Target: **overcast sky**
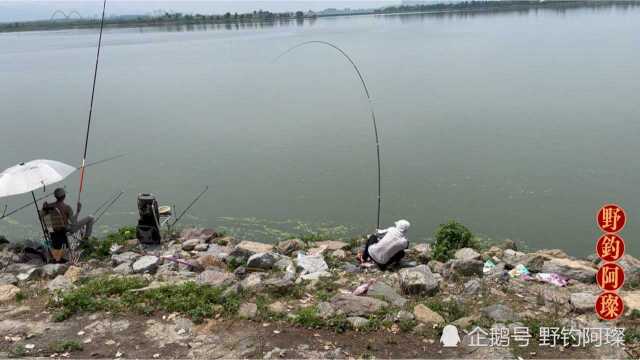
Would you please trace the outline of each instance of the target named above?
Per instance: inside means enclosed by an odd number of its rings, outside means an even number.
[[[152,0],[107,0],[107,15],[147,14],[157,10],[172,11],[188,13],[218,14],[228,12],[247,12],[255,10],[283,11],[308,10],[322,10],[328,8],[374,8],[398,4],[402,0],[391,0],[377,1],[363,0],[341,1],[337,0],[329,1],[305,0],[292,1],[284,0],[266,1],[244,0],[223,1],[211,0],[187,0],[183,1],[171,0],[164,1]],[[76,9],[83,17],[96,16],[101,10],[102,0],[81,0],[71,1],[67,0],[55,1],[29,0],[0,0],[0,22],[33,20],[38,19],[48,19],[55,10],[60,10],[66,13]]]

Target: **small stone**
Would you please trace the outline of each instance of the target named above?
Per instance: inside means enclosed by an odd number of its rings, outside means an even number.
[[[443,324],[445,321],[443,317],[426,306],[422,304],[419,304],[414,307],[414,315],[417,321],[427,324]]]
[[[367,295],[374,297],[382,298],[384,300],[391,303],[393,305],[398,307],[402,307],[406,304],[407,300],[398,294],[392,287],[385,283],[381,281],[376,281],[368,288]]]
[[[421,265],[416,267],[401,269],[398,273],[400,280],[400,285],[403,293],[411,295],[427,295],[427,296],[435,294],[438,290],[439,286],[438,282],[428,266],[424,265]]]
[[[399,310],[394,319],[396,320],[394,321],[410,321],[415,319],[415,318],[414,314],[408,311],[404,310]]]
[[[269,304],[267,308],[272,313],[280,315],[285,313],[287,312],[287,308],[284,303],[280,302],[281,301],[276,301],[276,302]]]
[[[334,308],[330,303],[326,302],[319,302],[316,307],[318,314],[320,318],[325,320],[330,318],[334,316],[335,312]]]
[[[357,317],[349,317],[346,319],[353,329],[358,330],[365,328],[369,325],[369,320],[365,318],[355,316]]]
[[[228,285],[232,283],[235,278],[233,274],[216,270],[210,269],[212,270],[206,270],[199,274],[196,278],[197,283],[210,285],[215,287]]]
[[[133,273],[132,267],[130,262],[125,262],[120,264],[113,269],[113,272],[119,274],[124,275],[128,275]]]
[[[241,281],[240,286],[242,289],[251,292],[255,292],[259,291],[263,286],[263,279],[267,276],[263,273],[250,273],[246,278]]]
[[[73,283],[66,277],[63,275],[58,275],[55,279],[51,280],[48,284],[47,287],[50,292],[61,291],[65,291],[70,289],[73,287]]]
[[[28,281],[35,280],[41,277],[42,275],[42,270],[39,268],[32,268],[23,273],[21,273],[16,276],[19,281]]]
[[[194,247],[194,251],[203,252],[207,251],[209,247],[209,244],[204,243],[200,243]]]
[[[67,270],[68,269],[68,265],[64,264],[46,264],[41,267],[42,275],[43,277],[48,278],[55,278],[56,276],[64,274]]]
[[[358,296],[350,294],[339,294],[332,297],[331,304],[334,309],[338,309],[346,315],[356,316],[369,315],[375,313],[386,306],[388,306],[386,302],[374,298],[363,296]]]
[[[0,285],[15,285],[19,282],[16,276],[10,273],[0,273]]]
[[[278,260],[278,258],[275,254],[267,252],[268,253],[257,253],[250,256],[247,262],[247,267],[250,268],[265,270],[270,270],[275,264]]]
[[[112,255],[111,259],[112,265],[114,267],[126,262],[131,263],[132,263],[137,259],[141,256],[140,255],[136,253],[132,252],[124,252],[124,253]]]
[[[72,283],[73,283],[77,282],[80,278],[81,273],[82,271],[80,267],[74,266],[70,266],[63,275]]]
[[[480,260],[469,259],[465,260],[457,259],[449,260],[445,265],[445,278],[448,275],[455,274],[463,276],[483,276],[483,271],[484,263]]]
[[[586,283],[595,283],[597,270],[593,264],[587,261],[575,260],[560,258],[555,258],[544,262],[541,271],[547,273],[557,273],[567,278]]]
[[[232,256],[244,259],[248,259],[252,255],[259,253],[270,253],[273,249],[273,245],[256,242],[248,241],[243,241],[237,244],[229,255]]]
[[[297,251],[303,250],[305,248],[305,244],[302,240],[298,239],[291,239],[285,240],[279,242],[276,246],[276,250],[280,253],[286,255],[290,255]]]
[[[462,260],[480,260],[481,256],[478,252],[471,248],[462,248],[458,250],[457,250],[454,255],[455,259]]]
[[[463,295],[470,296],[472,296],[480,293],[481,292],[482,284],[479,279],[474,279],[467,281],[464,285]]]
[[[238,312],[238,316],[241,318],[248,319],[254,319],[257,313],[257,305],[253,303],[245,303],[240,305]]]
[[[15,299],[17,294],[20,292],[20,288],[17,287],[13,285],[8,284],[6,285],[0,285],[0,303],[14,300]]]
[[[156,256],[147,255],[140,258],[133,263],[132,267],[133,273],[154,273],[157,269],[160,263],[160,258]]]
[[[301,269],[302,274],[310,274],[318,272],[328,271],[329,269],[322,255],[307,255],[305,256],[299,256],[297,259],[297,267]]]
[[[200,244],[201,240],[199,239],[191,239],[184,241],[182,244],[182,250],[187,251],[191,251],[195,249],[196,245]]]
[[[331,255],[336,259],[340,260],[344,260],[347,256],[346,252],[344,250],[340,249],[332,252]]]
[[[518,317],[511,308],[505,305],[501,304],[497,304],[480,309],[482,313],[489,318],[497,322],[510,322],[514,321],[518,319]]]
[[[584,313],[588,312],[593,311],[597,300],[597,296],[593,294],[585,292],[581,292],[577,293],[572,293],[569,301],[575,311],[579,313]]]

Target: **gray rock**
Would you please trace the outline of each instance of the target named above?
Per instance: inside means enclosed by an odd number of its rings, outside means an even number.
[[[133,273],[133,270],[130,262],[123,262],[114,268],[112,272],[123,275],[128,275]]]
[[[63,275],[59,275],[56,277],[48,283],[47,287],[50,292],[61,291],[66,291],[72,288],[73,288],[73,283],[67,278]]]
[[[443,271],[445,264],[439,261],[435,260],[430,260],[427,265],[433,273],[440,273],[440,275]]]
[[[301,275],[299,279],[301,280],[312,281],[316,281],[320,279],[321,278],[326,278],[331,277],[331,273],[330,273],[326,271],[322,271],[320,272],[316,272],[308,274],[302,275]]]
[[[481,256],[478,252],[471,248],[462,248],[458,250],[457,250],[454,255],[455,259],[462,260],[480,260]]]
[[[290,255],[297,251],[303,250],[305,248],[305,244],[302,240],[298,239],[290,239],[288,240],[280,241],[276,246],[276,250],[280,253],[286,255]]]
[[[597,270],[593,264],[587,261],[567,259],[563,258],[555,258],[548,261],[545,261],[542,267],[542,272],[557,273],[570,279],[586,283],[595,283]]]
[[[365,318],[356,316],[352,317],[349,317],[346,319],[353,329],[358,330],[366,328],[369,324],[369,320]]]
[[[15,275],[14,275],[10,273],[0,273],[0,285],[14,285],[18,283],[18,280]]]
[[[247,262],[247,267],[250,268],[260,269],[264,270],[268,270],[272,269],[275,264],[278,260],[278,257],[272,253],[267,252],[265,253],[257,253],[250,256]]]
[[[416,320],[422,323],[431,324],[441,324],[446,323],[444,319],[441,315],[422,304],[419,304],[414,307],[414,313]]]
[[[448,261],[445,265],[446,269],[444,272],[448,275],[444,276],[446,277],[452,274],[455,274],[463,276],[483,276],[483,269],[484,263],[480,260],[462,260],[456,259]]]
[[[256,242],[248,241],[242,241],[234,247],[232,251],[229,255],[242,259],[246,261],[251,255],[258,253],[265,253],[272,252],[273,246],[269,244],[260,243]]]
[[[231,252],[232,250],[230,247],[217,245],[218,244],[208,244],[208,248],[205,255],[212,255],[218,259],[223,260],[227,258]]]
[[[293,280],[282,278],[270,278],[265,280],[264,280],[262,284],[265,289],[270,292],[274,293],[283,294],[289,291],[294,284]]]
[[[468,281],[464,284],[464,286],[463,295],[468,296],[472,296],[480,293],[482,288],[482,284],[480,280],[476,279],[472,279]]]
[[[334,316],[335,312],[334,308],[330,303],[326,302],[319,302],[316,307],[319,317],[325,320],[330,318]]]
[[[150,255],[146,255],[141,257],[133,263],[132,267],[133,273],[154,273],[157,269],[161,261],[159,257]]]
[[[503,253],[502,261],[506,263],[508,265],[512,267],[514,267],[523,262],[524,262],[527,256],[525,253],[513,250],[514,249],[506,249]]]
[[[414,268],[410,268],[402,269],[398,272],[400,280],[401,289],[404,294],[417,295],[434,295],[438,290],[439,284],[433,273],[431,271],[427,265],[421,265]]]
[[[640,260],[628,254],[623,255],[617,262],[623,269],[625,274],[625,281],[629,283],[640,283]]]
[[[247,319],[252,319],[256,317],[257,313],[257,305],[254,303],[244,303],[242,304],[241,304],[238,310],[238,315],[240,318]]]
[[[4,270],[4,272],[15,274],[26,273],[33,269],[37,267],[36,265],[23,263],[12,263],[14,264],[9,264]]]
[[[209,244],[203,243],[199,243],[201,244],[197,244],[194,248],[194,251],[202,252],[206,252],[208,250],[209,246]]]
[[[197,239],[203,242],[208,242],[218,234],[212,229],[193,228],[189,228],[182,231],[180,235],[180,238],[182,242],[193,239]]]
[[[222,286],[230,285],[235,279],[234,275],[230,273],[211,269],[210,270],[206,270],[201,273],[197,275],[196,280],[197,283],[210,285],[215,287]]]
[[[269,304],[267,308],[269,312],[273,313],[274,314],[280,314],[278,315],[284,314],[288,312],[288,310],[285,304],[279,301],[276,301],[276,302]]]
[[[422,244],[418,244],[412,248],[412,250],[417,256],[419,260],[425,263],[429,262],[431,260],[432,254],[432,249],[430,244],[426,243],[420,243]]]
[[[42,272],[41,268],[30,268],[30,269],[23,273],[21,273],[16,276],[19,281],[30,281],[38,279],[42,277]]]
[[[504,249],[508,249],[512,250],[517,251],[517,247],[516,242],[510,239],[505,239],[501,247]]]
[[[46,264],[41,267],[42,275],[43,277],[48,278],[55,278],[56,276],[64,274],[68,268],[68,264]]]
[[[124,252],[124,253],[112,255],[111,260],[112,266],[115,266],[114,267],[126,262],[132,263],[137,259],[141,256],[140,255],[136,253],[132,252]]]
[[[301,274],[310,274],[318,272],[326,271],[330,270],[328,266],[321,255],[307,255],[303,256],[299,256],[297,259],[297,265],[301,270]]]
[[[374,298],[363,296],[358,296],[350,294],[338,294],[332,298],[331,303],[332,307],[339,310],[346,315],[351,316],[360,316],[372,314],[377,312],[384,307],[388,305],[386,302]]]
[[[201,240],[196,238],[197,239],[191,239],[187,240],[182,243],[182,250],[186,251],[190,251],[194,250],[197,245],[200,244]]]
[[[495,321],[500,322],[512,322],[518,320],[518,317],[511,308],[505,305],[501,304],[498,304],[490,306],[481,309],[482,314]]]
[[[397,293],[394,288],[385,283],[381,281],[377,281],[369,287],[367,294],[369,296],[380,298],[388,302],[397,307],[402,307],[406,304],[407,300]]]
[[[594,311],[595,303],[596,305],[597,296],[590,293],[584,292],[580,292],[578,293],[572,293],[569,301],[575,311],[579,313],[583,313],[590,312]]]
[[[251,273],[246,278],[241,281],[240,286],[243,290],[251,292],[255,292],[260,291],[263,287],[263,279],[267,276],[263,273]]]
[[[397,321],[410,321],[415,319],[415,318],[414,314],[408,311],[404,310],[400,310],[395,316],[394,320]]]

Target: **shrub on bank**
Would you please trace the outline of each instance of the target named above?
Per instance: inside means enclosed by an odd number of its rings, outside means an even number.
[[[435,242],[433,248],[433,259],[444,262],[454,257],[455,252],[459,249],[467,247],[477,248],[477,244],[470,230],[463,225],[453,220],[439,226],[435,234]]]

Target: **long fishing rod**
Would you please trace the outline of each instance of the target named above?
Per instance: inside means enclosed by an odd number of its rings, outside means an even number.
[[[353,60],[347,53],[337,46],[327,41],[313,40],[300,43],[288,49],[279,55],[273,62],[276,62],[285,55],[298,48],[310,44],[319,44],[326,45],[336,50],[348,60],[356,72],[359,79],[363,87],[368,103],[375,137],[377,157],[377,177],[378,181],[377,202],[377,228],[380,228],[381,202],[381,168],[380,145],[379,136],[373,104],[367,85],[361,72]]]
[[[172,227],[181,220],[181,219],[190,209],[208,190],[210,188],[207,186],[205,186],[204,190],[198,194],[198,195],[182,212],[171,225]]]
[[[95,64],[93,82],[90,103],[88,120],[86,132],[83,156],[80,169],[80,180],[78,196],[77,201],[77,210],[79,210],[79,206],[83,189],[84,183],[84,178],[86,165],[86,161],[92,116],[93,106],[99,61],[99,59],[104,23],[106,4],[106,0],[104,0],[103,5],[101,21],[98,44]]]
[[[84,166],[85,168],[100,164],[114,160],[121,158],[127,155],[126,153],[124,154],[122,154],[114,156],[100,160],[93,162],[89,163]],[[79,169],[81,168],[77,168],[75,169]]]

